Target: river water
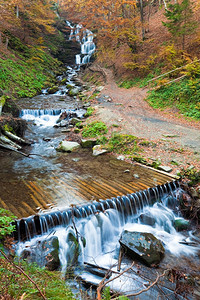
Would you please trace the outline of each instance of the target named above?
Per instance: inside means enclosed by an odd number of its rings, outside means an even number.
[[[77,98],[69,97],[67,93],[67,85],[61,85],[59,91],[50,96],[45,89],[42,94],[31,99],[23,99],[18,102],[21,108],[21,117],[27,120],[29,125],[25,136],[34,143],[23,150],[31,157],[23,157],[16,153],[0,153],[1,159],[1,170],[0,174],[1,186],[1,205],[9,209],[19,217],[27,217],[32,214],[53,211],[99,199],[97,191],[91,187],[93,183],[97,184],[101,181],[103,186],[109,185],[122,195],[124,191],[120,186],[130,183],[134,174],[147,180],[151,176],[149,172],[134,167],[109,155],[105,155],[94,158],[89,149],[82,149],[70,154],[59,153],[55,150],[60,141],[66,137],[66,127],[54,128],[56,122],[63,111],[82,117],[84,110]],[[71,224],[58,227],[42,235],[34,237],[27,241],[18,243],[17,250],[19,255],[26,249],[37,247],[37,243],[52,235],[59,239],[59,257],[63,274],[65,273],[71,259],[72,251],[69,241],[70,234],[75,236],[77,230],[80,238],[79,242],[80,252],[77,266],[74,270],[76,276],[80,277],[85,281],[98,285],[102,278],[89,272],[83,268],[84,263],[96,265],[117,272],[117,263],[119,251],[119,238],[124,228],[132,231],[152,233],[164,243],[166,255],[160,267],[161,271],[169,267],[185,268],[189,272],[193,273],[197,272],[198,256],[198,239],[193,234],[192,230],[180,233],[175,230],[173,223],[176,218],[181,217],[176,208],[176,193],[164,191],[155,204],[150,205],[147,203],[141,204],[139,200],[136,211],[130,211],[128,217],[119,210],[112,207],[106,208],[99,212],[93,213],[80,220],[75,218],[76,228]],[[129,293],[143,289],[156,275],[156,270],[147,268],[138,263],[134,266],[132,271],[113,281],[110,285],[112,290],[122,293]],[[173,292],[174,286],[165,281],[161,292],[156,288],[139,296],[139,299],[154,299],[161,297],[167,293],[169,299],[175,299]],[[90,31],[85,31],[81,43],[82,54],[91,56],[95,48]],[[68,67],[65,75],[69,84],[76,85],[72,78],[76,76],[79,68]],[[139,219],[141,214],[150,215],[156,222],[151,226]],[[80,56],[76,58],[78,65],[88,61],[89,57],[85,58]],[[122,271],[132,262],[125,257],[122,263]],[[117,196],[108,190],[106,195]],[[94,193],[85,191],[90,186]],[[175,204],[170,208],[169,199]],[[132,174],[123,171],[130,169]],[[75,33],[72,25],[71,35]],[[76,28],[75,34],[77,38],[77,32],[80,28]],[[78,283],[74,286],[79,289]],[[80,300],[85,298],[79,295]],[[39,259],[34,259],[40,264]],[[117,274],[113,273],[111,278]]]

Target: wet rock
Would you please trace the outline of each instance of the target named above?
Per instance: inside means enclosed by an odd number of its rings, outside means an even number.
[[[63,78],[60,82],[62,84],[66,84],[67,80],[67,78]]]
[[[71,96],[77,96],[79,94],[80,90],[81,89],[77,87],[72,89],[71,89],[68,94]]]
[[[84,102],[83,108],[86,109],[91,106],[91,103],[89,102],[85,103]]]
[[[174,227],[175,227],[177,231],[188,230],[190,225],[190,222],[189,221],[182,218],[178,218],[176,219],[175,219],[174,223]]]
[[[134,175],[133,173],[133,177],[137,179],[139,178],[139,175],[135,173]]]
[[[123,160],[125,160],[125,156],[121,155],[116,158],[119,160],[125,161]]]
[[[96,145],[97,141],[96,139],[82,139],[81,142],[81,146],[84,148],[92,148]]]
[[[189,191],[192,197],[194,198],[198,198],[198,193],[196,189],[192,187],[191,187]]]
[[[104,146],[100,145],[95,145],[93,148],[93,155],[96,156],[103,154],[108,152],[108,150],[102,147]]]
[[[59,241],[57,237],[53,236],[41,242],[42,241],[37,241],[36,245],[32,246],[28,249],[23,250],[21,254],[21,259],[26,259],[28,263],[32,263],[35,262],[41,267],[45,266],[48,270],[52,270],[50,271],[56,270],[60,267],[59,250]]]
[[[74,267],[78,262],[78,258],[81,251],[80,245],[75,232],[73,229],[74,228],[70,228],[68,232],[68,233],[66,241],[69,247],[69,251],[67,251],[66,256],[67,264],[67,268],[68,270]]]
[[[98,86],[97,88],[96,86],[95,92],[101,92],[104,88],[104,86]]]
[[[58,151],[64,152],[68,152],[69,153],[74,151],[78,149],[79,147],[80,149],[80,144],[76,143],[78,142],[66,141],[61,141],[59,145],[56,149]]]
[[[47,142],[51,141],[51,138],[43,138],[44,141]]]
[[[57,92],[59,89],[59,87],[58,86],[54,86],[50,88],[49,87],[48,92],[49,94],[53,94]]]
[[[80,129],[79,128],[75,128],[74,131],[74,133],[78,134],[79,132],[80,134]]]
[[[59,250],[59,241],[57,237],[51,237],[43,242],[42,244],[42,248],[43,254],[45,260],[45,264],[44,264],[47,269],[51,271],[56,270],[60,267]]]
[[[130,171],[131,170],[128,169],[124,170],[124,173],[130,173]]]
[[[149,213],[142,213],[139,218],[139,219],[141,222],[142,223],[146,225],[154,226],[156,222],[155,218]]]
[[[159,168],[158,169],[168,173],[172,171],[172,168],[168,166],[161,165],[157,167]]]
[[[136,232],[132,232],[125,230],[124,229],[121,236],[119,241],[121,245],[125,250],[128,256],[129,256],[133,259],[137,259],[145,264],[150,267],[157,266],[160,262],[164,256],[165,250],[163,246],[161,241],[157,239],[154,235],[150,233]]]
[[[59,123],[60,125],[60,127],[66,127],[68,125],[68,121],[67,120],[63,120]]]
[[[74,126],[81,121],[79,120],[81,119],[76,118],[72,118],[70,121],[70,125],[71,124]]]

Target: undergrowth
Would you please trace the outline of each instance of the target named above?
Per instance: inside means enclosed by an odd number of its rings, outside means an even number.
[[[140,147],[138,145],[138,138],[132,135],[123,134],[117,133],[113,133],[109,140],[107,144],[108,149],[111,151],[115,151],[116,153],[123,154],[133,155],[134,154],[137,152],[141,151]]]
[[[184,116],[192,118],[199,120],[200,118],[200,78],[193,79],[185,79],[178,83],[173,83],[169,85],[158,88],[160,89],[150,91],[147,100],[154,108],[163,108],[170,107],[177,108]]]
[[[0,279],[1,283],[0,290],[0,296],[5,297],[2,299],[25,299],[30,300],[34,299],[36,300],[42,298],[38,291],[28,278],[26,277],[16,268],[5,259],[2,257],[0,257]],[[60,278],[60,272],[51,272],[44,269],[39,268],[36,264],[32,264],[22,261],[16,260],[15,263],[16,265],[21,267],[31,278],[35,282],[36,282],[40,289],[48,300],[52,299],[55,300],[62,300],[60,299],[72,300],[76,299],[71,291],[66,285],[65,281]],[[5,298],[9,296],[9,298]]]
[[[106,134],[108,131],[107,127],[104,122],[93,121],[95,122],[88,123],[88,124],[84,126],[82,133],[82,136],[85,137],[96,137],[100,135]]]
[[[0,85],[5,94],[12,94],[18,97],[32,97],[38,93],[43,87],[45,82],[48,78],[52,78],[51,70],[56,69],[59,64],[57,60],[53,58],[41,49],[36,47],[31,49],[30,50],[28,59],[22,56],[17,58],[13,55],[6,59],[0,58]]]

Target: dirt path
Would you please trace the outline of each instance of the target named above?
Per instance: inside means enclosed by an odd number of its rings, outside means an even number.
[[[156,148],[146,147],[144,156],[149,157],[152,159],[161,159],[163,163],[170,165],[172,159],[179,163],[179,168],[188,164],[193,164],[195,167],[200,168],[199,160],[200,160],[199,150],[200,146],[200,122],[190,121],[185,120],[181,115],[171,110],[162,111],[153,109],[144,99],[147,95],[148,89],[143,89],[136,87],[129,89],[119,88],[115,82],[111,70],[104,70],[106,77],[106,84],[96,99],[96,113],[93,118],[104,121],[107,125],[112,127],[113,124],[118,125],[121,132],[134,135],[154,142],[158,145]]]

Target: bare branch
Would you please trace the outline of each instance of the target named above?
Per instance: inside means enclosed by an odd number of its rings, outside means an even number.
[[[105,282],[106,279],[108,275],[111,270],[112,269],[110,269],[102,280],[99,284],[97,290],[97,300],[101,300],[101,291],[103,287],[104,289],[105,285],[106,285],[114,280],[118,278],[132,268],[134,264],[134,262],[133,262],[130,267],[126,269],[120,273],[116,276],[112,278]]]
[[[26,273],[22,268],[18,266],[8,258],[4,252],[0,249],[0,252],[8,262],[21,272],[22,274],[28,278],[28,280],[32,282],[40,294],[43,299],[46,300],[47,300],[47,299],[40,289],[36,282],[32,280],[30,276],[27,274]]]
[[[160,276],[158,273],[156,280],[146,288],[138,292],[130,294],[127,294],[126,297],[138,296],[139,295],[142,293],[147,291],[155,285],[156,285],[158,281],[161,277],[165,276],[165,274],[170,270],[169,269],[165,270]],[[118,298],[113,298],[111,299],[115,300]]]

